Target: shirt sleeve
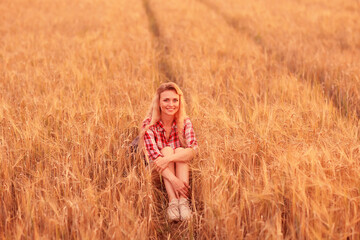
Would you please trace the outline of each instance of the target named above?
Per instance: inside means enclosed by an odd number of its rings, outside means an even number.
[[[189,118],[187,118],[186,120],[185,118],[184,131],[185,138],[186,140],[187,148],[193,148],[195,150],[199,149],[198,148],[197,140],[196,139],[195,134],[192,123],[191,122]]]
[[[142,129],[143,129],[148,125],[150,124],[151,120],[151,118],[146,118],[142,123]]]
[[[144,141],[146,150],[150,160],[155,161],[159,156],[163,157],[163,156],[157,146],[153,131],[149,129],[149,130],[146,131],[144,135]]]

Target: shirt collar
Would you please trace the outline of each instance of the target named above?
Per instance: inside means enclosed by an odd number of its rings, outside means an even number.
[[[165,131],[163,123],[160,119],[156,124],[157,130],[160,131]],[[175,118],[172,124],[172,130],[177,128],[176,123],[176,121]]]

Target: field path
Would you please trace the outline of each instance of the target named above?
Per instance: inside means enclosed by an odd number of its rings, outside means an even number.
[[[172,81],[176,83],[181,87],[181,77],[176,74],[169,60],[171,55],[169,47],[169,43],[166,42],[163,37],[156,17],[149,3],[149,0],[143,0],[143,4],[148,20],[150,32],[152,33],[154,41],[154,45],[158,53],[158,70],[160,75],[159,78],[159,83],[167,81]]]

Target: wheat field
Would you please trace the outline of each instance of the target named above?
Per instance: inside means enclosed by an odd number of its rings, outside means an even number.
[[[1,0],[0,6],[0,239],[360,239],[360,128],[360,2],[356,0],[256,0],[252,1],[238,0],[72,0]],[[158,85],[167,81],[175,81],[185,93],[188,113],[194,125],[200,151],[191,163],[191,204],[194,214],[190,222],[170,223],[164,218],[167,201],[166,192],[154,173],[145,166],[140,154],[132,154],[128,147],[138,133],[138,129]]]

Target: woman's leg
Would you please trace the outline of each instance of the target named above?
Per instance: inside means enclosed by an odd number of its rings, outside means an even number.
[[[188,196],[181,196],[179,199],[179,203],[178,207],[179,207],[180,218],[182,221],[190,219],[192,214],[189,204]],[[175,164],[176,172],[176,176],[180,179],[185,182],[189,185],[189,164],[185,162],[176,162]],[[184,148],[179,148],[175,149],[175,154],[180,152],[184,150]]]
[[[170,202],[174,199],[176,199],[175,191],[173,189],[172,185],[167,179],[163,178],[166,190],[168,195],[169,201]],[[165,156],[173,155],[174,154],[174,150],[170,147],[166,147],[161,150],[161,153]],[[168,168],[171,172],[175,174],[174,165],[174,163],[170,163],[168,166]]]
[[[189,184],[189,164],[184,162],[176,162],[176,173],[175,175],[181,180]],[[185,149],[180,147],[175,149],[175,154],[179,152],[184,150]]]

